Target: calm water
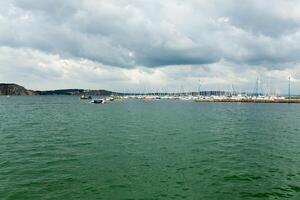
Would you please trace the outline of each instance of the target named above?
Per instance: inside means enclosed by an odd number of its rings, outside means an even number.
[[[177,101],[166,101],[146,102],[131,100],[103,105],[93,105],[74,97],[0,97],[0,199],[52,199],[62,200],[81,199],[125,200],[142,199],[229,199],[300,199],[300,105],[258,104],[200,103]]]

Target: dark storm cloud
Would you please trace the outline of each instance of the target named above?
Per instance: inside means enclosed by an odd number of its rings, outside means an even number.
[[[0,35],[0,45],[18,48],[29,48],[34,49],[68,58],[82,58],[117,67],[133,67],[140,66],[153,67],[173,65],[200,65],[219,62],[222,58],[234,63],[250,65],[264,64],[268,67],[291,62],[299,62],[300,44],[299,22],[300,17],[295,10],[300,4],[296,1],[289,1],[277,0],[273,1],[259,0],[252,1],[248,0],[242,1],[233,0],[229,1],[173,1],[169,0],[163,1],[139,1],[131,0],[125,1],[67,0],[63,1],[57,0],[47,0],[43,1],[37,0],[15,0],[1,2]]]

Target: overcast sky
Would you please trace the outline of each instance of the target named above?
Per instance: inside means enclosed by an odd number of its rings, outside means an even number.
[[[300,0],[191,0],[187,1],[177,0],[45,0],[1,0],[0,5],[0,82],[14,82],[32,89],[76,88],[107,89],[121,91],[166,90],[170,91],[187,90],[197,90],[199,79],[203,89],[228,90],[232,89],[253,91],[257,77],[261,79],[261,87],[266,91],[271,91],[281,93],[287,93],[288,77],[292,75],[292,91],[300,94]]]

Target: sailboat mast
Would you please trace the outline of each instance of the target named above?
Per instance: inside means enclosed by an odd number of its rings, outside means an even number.
[[[291,76],[289,76],[288,80],[289,78],[288,91],[289,99],[291,99]]]

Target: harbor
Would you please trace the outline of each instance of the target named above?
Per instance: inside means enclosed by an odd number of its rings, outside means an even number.
[[[300,97],[296,96],[292,97],[284,96],[244,96],[240,95],[232,96],[230,95],[226,96],[220,95],[222,96],[213,95],[209,96],[187,95],[156,95],[148,94],[144,95],[138,94],[134,94],[132,95],[120,95],[116,96],[112,95],[108,97],[98,98],[92,100],[92,104],[93,103],[98,100],[107,103],[111,101],[119,101],[135,99],[145,101],[153,101],[166,100],[173,101],[171,100],[182,101],[188,101],[200,103],[202,102],[219,103],[217,102],[228,103],[300,103]]]
[[[207,91],[205,90],[201,90],[201,84],[199,80],[198,92],[185,92],[182,88],[182,92],[173,93],[167,92],[154,92],[132,93],[113,93],[109,96],[104,98],[92,100],[92,104],[96,100],[96,102],[106,102],[117,100],[136,99],[145,101],[168,100],[172,100],[191,101],[200,103],[202,102],[219,103],[217,102],[226,103],[286,103],[293,103],[295,104],[300,103],[300,96],[291,96],[291,79],[289,76],[288,81],[288,88],[287,95],[281,95],[275,92],[272,92],[271,89],[267,90],[262,88],[261,81],[258,77],[255,83],[255,86],[252,92],[237,92],[232,84],[232,91],[225,91],[217,90],[219,91],[211,90]],[[82,95],[92,94],[88,91]]]

